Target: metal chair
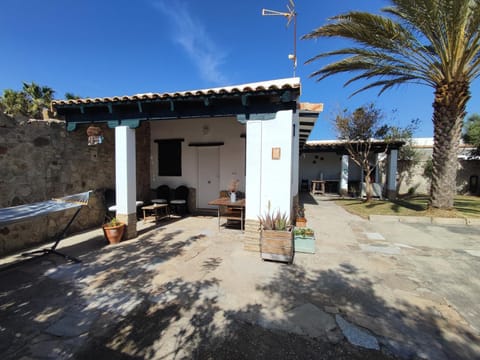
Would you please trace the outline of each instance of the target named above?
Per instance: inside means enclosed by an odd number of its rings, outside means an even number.
[[[152,203],[157,204],[169,204],[171,196],[171,191],[168,185],[160,185],[156,190],[156,194],[157,198],[153,199],[152,198]]]
[[[188,195],[189,191],[187,187],[183,185],[182,185],[178,187],[177,187],[174,192],[174,198],[170,201],[170,205],[173,212],[178,215],[183,216],[187,213],[187,205]]]

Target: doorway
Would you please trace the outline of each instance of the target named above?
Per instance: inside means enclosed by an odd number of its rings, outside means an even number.
[[[197,147],[198,161],[198,193],[198,208],[208,209],[211,208],[216,208],[216,206],[208,205],[208,202],[218,198],[220,189],[219,184],[219,147]]]

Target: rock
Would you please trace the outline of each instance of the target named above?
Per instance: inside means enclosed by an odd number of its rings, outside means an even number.
[[[314,337],[322,337],[337,327],[333,318],[333,317],[310,303],[307,303],[293,309],[288,315],[291,322],[302,329],[305,334]]]
[[[351,344],[369,349],[380,350],[379,344],[376,338],[368,333],[366,330],[363,330],[345,320],[342,316],[337,314],[335,317],[337,323],[344,335]]]

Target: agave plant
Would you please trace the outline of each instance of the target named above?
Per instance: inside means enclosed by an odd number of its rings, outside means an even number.
[[[258,217],[260,224],[262,230],[288,230],[290,226],[290,220],[286,213],[281,213],[279,210],[275,211],[271,211],[271,206],[269,201],[267,211],[262,215]]]

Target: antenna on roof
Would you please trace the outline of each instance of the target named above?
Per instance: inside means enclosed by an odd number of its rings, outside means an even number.
[[[286,5],[288,12],[284,12],[273,10],[266,9],[262,9],[262,16],[283,16],[287,18],[287,22],[286,26],[288,27],[293,19],[294,27],[294,41],[293,54],[288,54],[288,58],[293,61],[293,75],[295,78],[296,69],[297,65],[296,46],[296,39],[297,35],[296,26],[296,20],[297,14],[295,11],[295,5],[293,0],[289,0],[289,4]]]

